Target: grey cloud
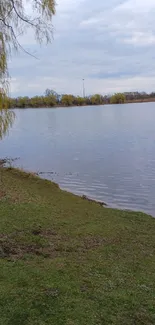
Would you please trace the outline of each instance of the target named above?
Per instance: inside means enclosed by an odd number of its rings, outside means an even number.
[[[120,92],[123,88],[122,77],[128,88],[133,83],[137,89],[148,86],[148,78],[154,78],[155,74],[153,70],[155,51],[155,31],[153,11],[148,11],[138,14],[132,9],[132,0],[126,1],[112,0],[106,1],[100,0],[96,2],[92,0],[66,0],[60,1],[56,18],[54,18],[54,40],[51,45],[40,47],[34,44],[33,38],[25,36],[25,47],[31,52],[38,56],[39,60],[35,60],[22,53],[10,62],[10,73],[13,77],[12,86],[12,91],[14,95],[27,94],[40,94],[44,92],[45,88],[54,86],[58,92],[68,92],[79,93],[81,80],[83,77],[87,79],[87,87],[89,92],[98,92],[98,88],[102,89],[102,78],[107,85],[107,93],[110,88],[113,93],[117,90],[120,84]],[[150,91],[153,84],[152,79],[150,79]],[[25,88],[26,83],[29,86]],[[118,83],[116,86],[116,79]],[[121,79],[119,84],[119,78]]]

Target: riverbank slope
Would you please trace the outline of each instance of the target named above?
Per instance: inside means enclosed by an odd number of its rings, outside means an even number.
[[[95,202],[91,202],[61,190],[57,185],[34,176],[17,170],[0,168],[0,295],[0,324],[7,325],[35,325],[53,324],[60,325],[98,325],[102,324],[107,325],[155,324],[154,300],[155,294],[155,219],[141,213],[122,211],[104,208]]]

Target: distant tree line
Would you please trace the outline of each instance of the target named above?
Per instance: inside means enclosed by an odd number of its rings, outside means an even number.
[[[11,98],[8,99],[10,109],[11,108],[25,108],[30,107],[34,108],[41,107],[57,107],[61,106],[61,107],[93,105],[116,104],[122,104],[126,102],[136,102],[151,101],[155,101],[155,92],[148,94],[144,92],[132,92],[118,93],[111,95],[107,95],[103,96],[99,94],[91,95],[93,96],[82,97],[78,96],[74,96],[70,94],[64,94],[60,95],[55,92],[55,91],[49,89],[48,88],[43,96],[35,96],[31,98],[26,96],[25,97]]]

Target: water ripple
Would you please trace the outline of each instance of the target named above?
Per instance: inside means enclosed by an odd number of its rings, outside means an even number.
[[[16,121],[8,136],[4,140],[0,142],[1,158],[10,157],[20,157],[20,161],[16,161],[15,165],[34,172],[45,171],[40,176],[57,182],[63,188],[80,195],[87,195],[94,199],[106,202],[111,206],[116,207],[144,211],[155,216],[155,134],[154,130],[155,110],[155,103],[146,103],[144,104],[118,105],[94,107],[51,110],[47,109],[38,109],[16,110]]]

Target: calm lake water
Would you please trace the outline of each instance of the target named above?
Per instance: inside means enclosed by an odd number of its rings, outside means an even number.
[[[155,216],[155,103],[143,103],[141,104],[134,104],[88,107],[82,107],[51,109],[37,109],[15,110],[16,116],[16,120],[9,134],[0,143],[0,152],[1,158],[8,157],[15,158],[19,158],[14,164],[27,170],[38,172],[42,172],[41,177],[47,178],[59,183],[60,187],[80,195],[84,194],[92,198],[106,202],[109,206],[128,209],[145,211]]]

